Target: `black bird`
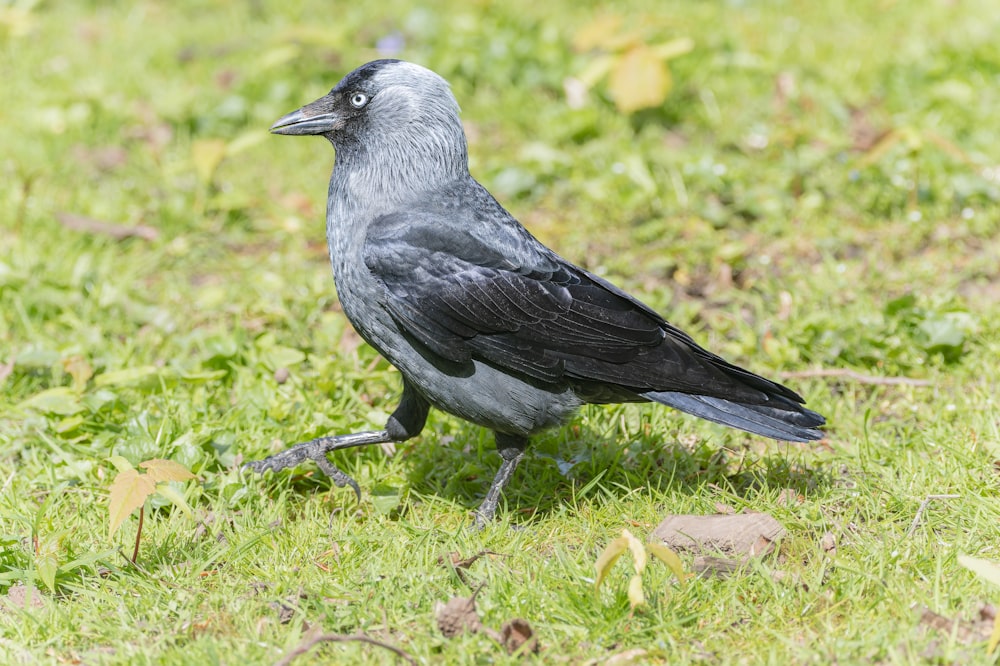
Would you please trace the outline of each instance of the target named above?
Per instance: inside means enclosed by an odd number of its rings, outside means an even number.
[[[350,447],[407,440],[421,432],[431,406],[493,430],[502,463],[475,517],[478,525],[490,520],[533,434],[566,422],[582,404],[654,401],[715,422],[774,439],[799,442],[822,439],[823,416],[803,407],[803,398],[790,389],[734,365],[704,349],[646,305],[605,280],[569,262],[539,242],[469,174],[466,140],[456,101],[445,79],[420,66],[397,60],[377,60],[352,71],[327,95],[279,119],[270,129],[275,134],[325,136],[337,151],[327,203],[327,240],[341,306],[358,333],[403,374],[402,400],[383,430],[318,438],[249,465],[254,471],[281,470],[311,459],[341,487],[348,484],[361,496],[357,483],[327,460],[328,452]]]

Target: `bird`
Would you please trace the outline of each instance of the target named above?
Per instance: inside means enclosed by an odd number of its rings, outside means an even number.
[[[655,402],[701,418],[775,440],[805,442],[822,439],[825,417],[805,407],[800,394],[712,354],[650,307],[603,278],[568,261],[536,239],[469,172],[467,141],[457,102],[446,79],[421,65],[385,58],[364,64],[345,76],[328,94],[276,120],[269,132],[281,135],[326,137],[336,152],[328,190],[326,232],[335,286],[342,309],[359,335],[402,374],[401,400],[381,430],[325,436],[303,442],[247,466],[256,472],[280,471],[311,460],[339,487],[350,486],[360,499],[360,486],[327,458],[331,452],[352,447],[401,442],[420,434],[432,407],[493,431],[501,463],[473,519],[480,528],[493,520],[504,493],[535,434],[567,423],[583,404]]]

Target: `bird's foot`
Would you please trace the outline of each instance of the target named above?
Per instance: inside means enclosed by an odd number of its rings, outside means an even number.
[[[264,459],[245,463],[244,468],[260,473],[270,470],[275,472],[294,467],[308,460],[314,461],[321,471],[333,480],[337,487],[351,486],[360,502],[361,496],[360,487],[356,481],[329,461],[327,454],[332,451],[371,444],[383,443],[392,440],[385,431],[375,431],[336,436],[322,437],[300,443]]]

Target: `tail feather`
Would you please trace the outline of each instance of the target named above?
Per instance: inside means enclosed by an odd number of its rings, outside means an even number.
[[[772,396],[767,404],[749,404],[735,402],[720,398],[676,392],[648,392],[640,395],[650,400],[673,407],[704,419],[777,440],[786,441],[804,442],[822,439],[824,433],[816,428],[826,423],[824,416],[780,396]]]

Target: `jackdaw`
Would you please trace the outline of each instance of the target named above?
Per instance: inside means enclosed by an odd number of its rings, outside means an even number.
[[[602,278],[566,261],[531,235],[469,172],[466,139],[455,98],[445,80],[424,67],[397,60],[375,60],[349,73],[329,94],[275,121],[271,133],[289,135],[322,135],[335,147],[335,166],[329,183],[326,233],[340,305],[358,333],[403,374],[402,400],[382,430],[324,437],[301,443],[249,466],[256,471],[285,469],[311,459],[341,487],[349,484],[360,497],[358,484],[328,460],[327,453],[344,448],[408,440],[422,431],[431,406],[492,430],[502,462],[475,517],[479,526],[490,520],[533,434],[564,423],[585,403],[657,402],[708,420],[773,439],[800,442],[822,439],[823,416],[803,407],[804,399],[792,390],[736,366],[706,350],[648,306]]]

